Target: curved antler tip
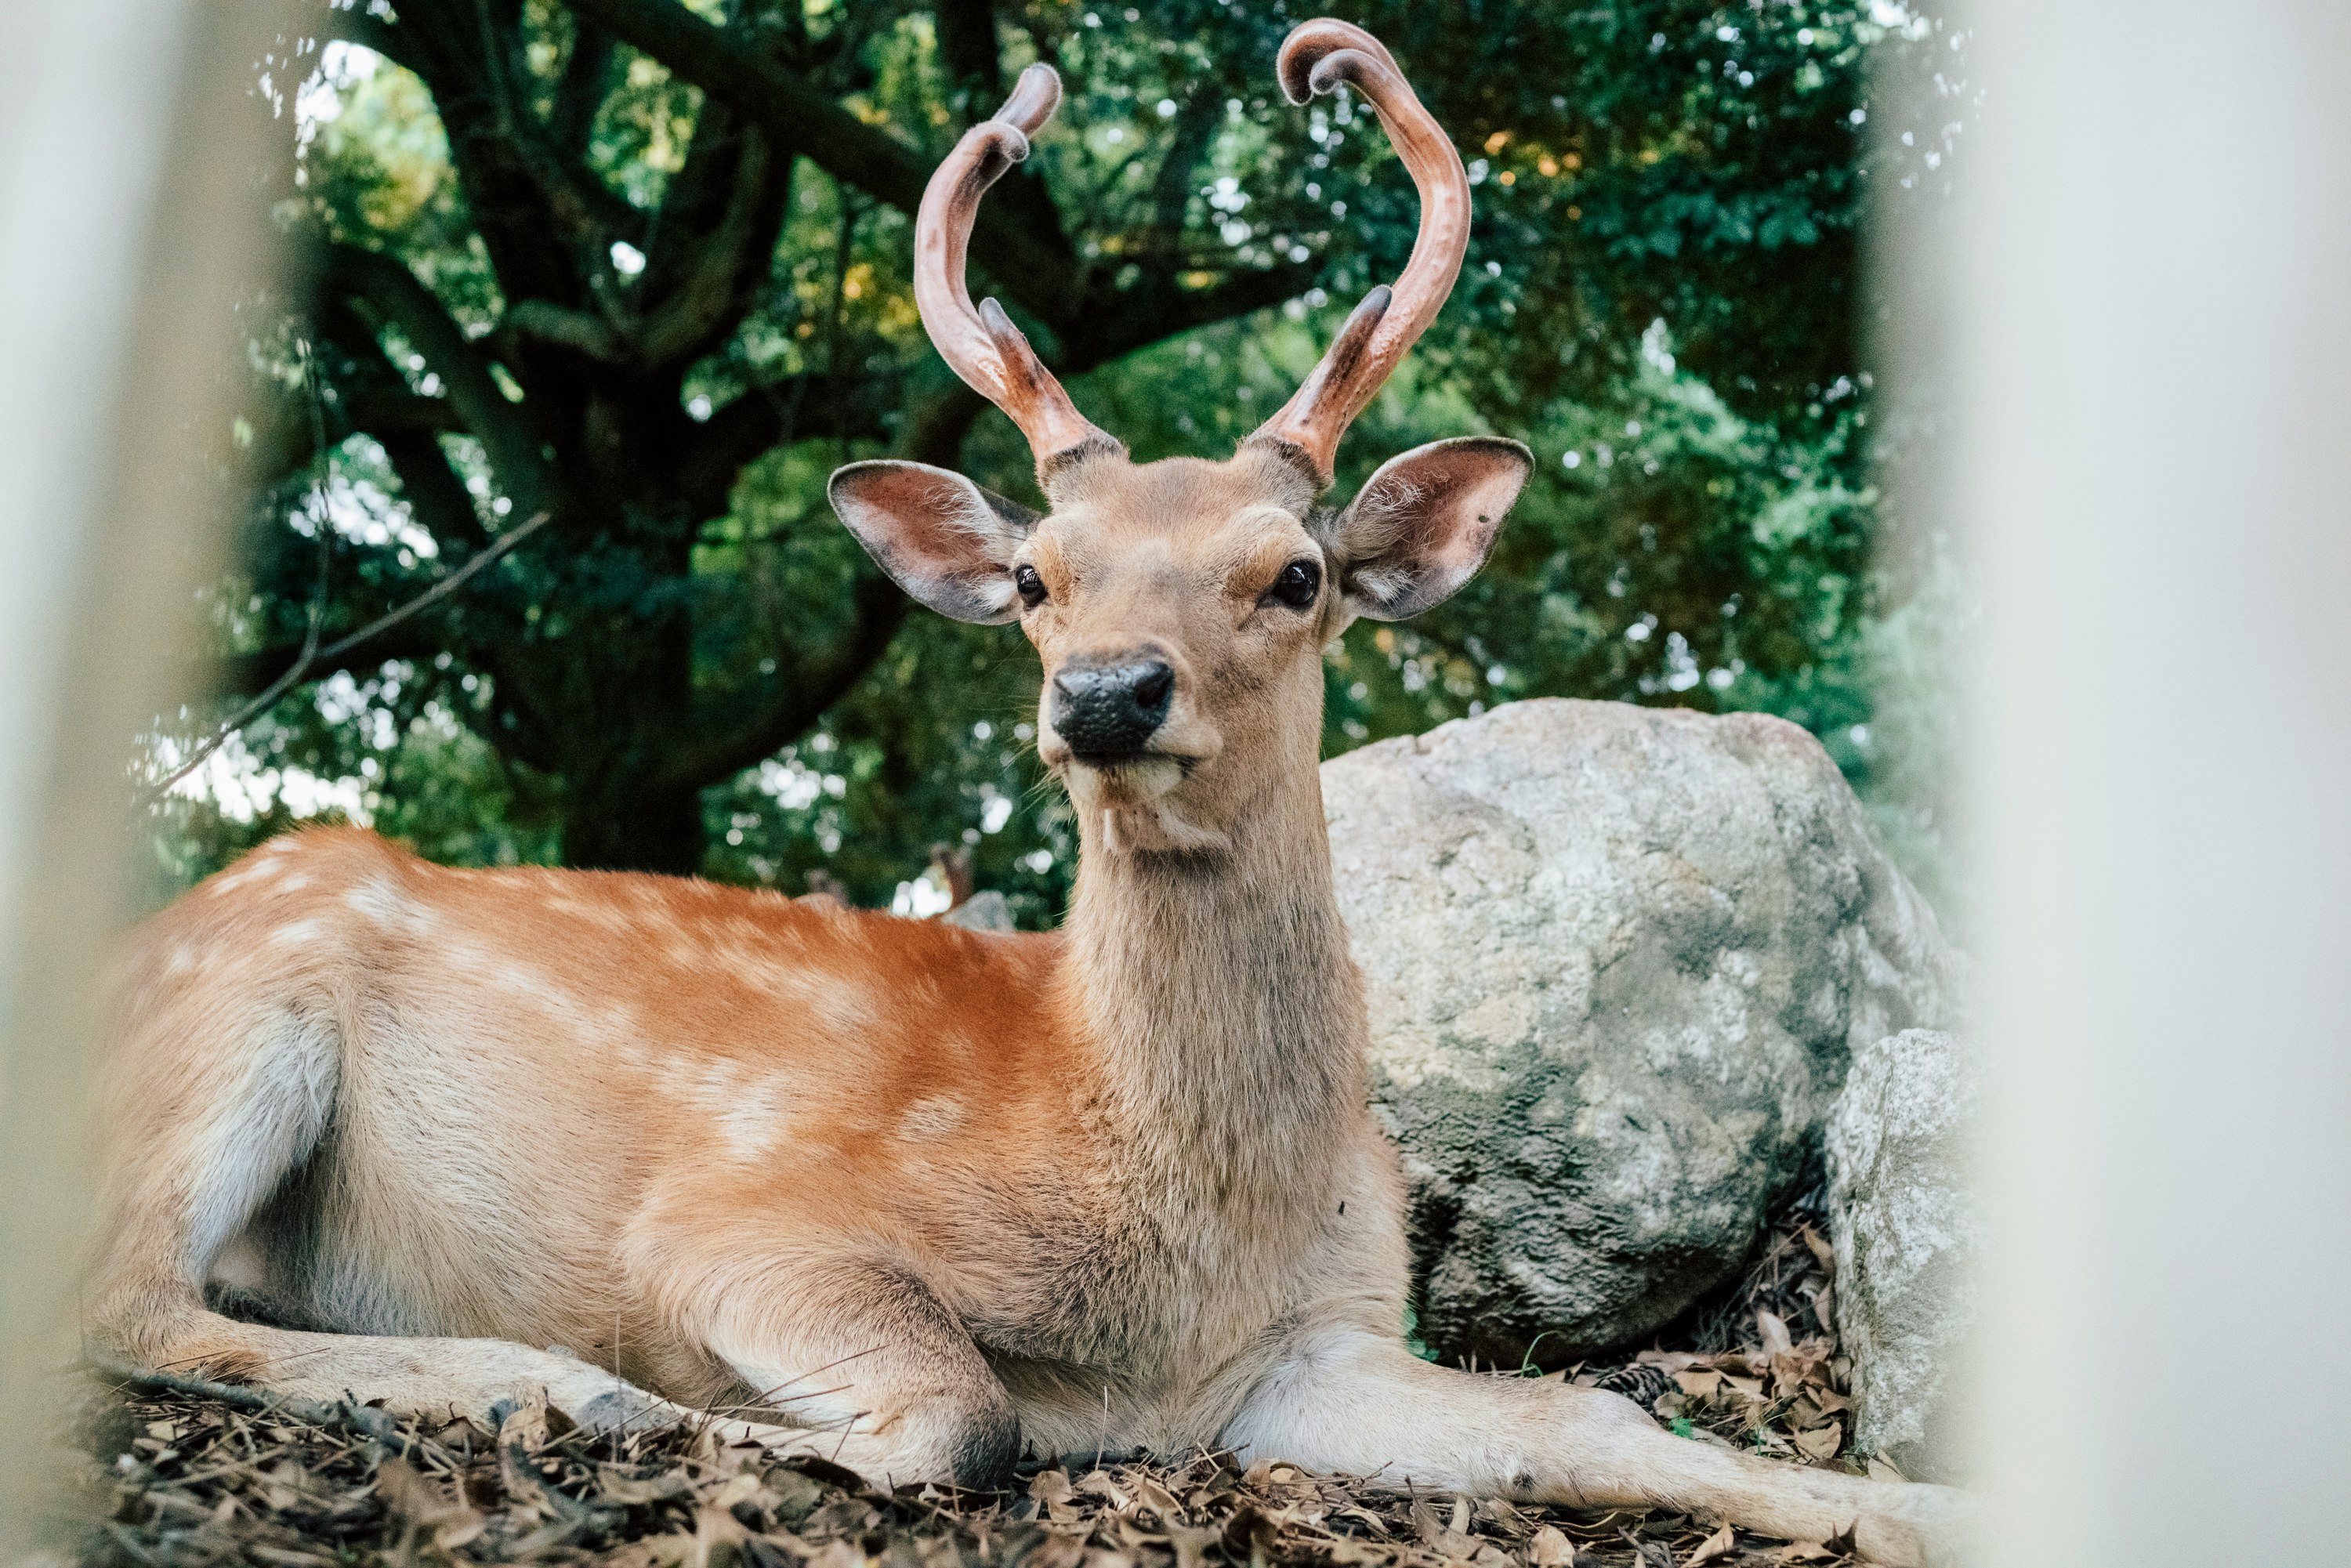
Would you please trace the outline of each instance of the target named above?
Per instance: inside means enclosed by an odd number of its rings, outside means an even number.
[[[996,121],[1010,125],[1029,136],[1052,117],[1063,98],[1060,76],[1051,66],[1040,62],[1027,67],[1018,80],[1013,91],[992,118]]]
[[[1379,60],[1388,60],[1387,52],[1374,36],[1357,26],[1330,17],[1320,17],[1299,24],[1285,39],[1277,56],[1277,75],[1286,98],[1294,105],[1303,106],[1318,92],[1329,92],[1337,83],[1322,79],[1316,68],[1328,57],[1342,51],[1355,51]]]
[[[1362,51],[1353,49],[1339,49],[1324,56],[1315,63],[1307,79],[1312,92],[1319,95],[1334,92],[1344,81],[1362,81],[1365,74],[1375,66],[1373,58]]]

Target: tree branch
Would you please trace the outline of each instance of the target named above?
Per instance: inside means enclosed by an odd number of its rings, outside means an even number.
[[[402,333],[442,379],[450,402],[470,433],[480,440],[500,485],[518,513],[527,515],[549,508],[558,489],[537,437],[520,409],[509,401],[469,340],[430,290],[400,261],[385,254],[338,244],[329,252],[329,281],[371,305]]]
[[[574,160],[584,155],[597,112],[612,87],[616,48],[611,35],[577,14],[573,15],[574,34],[552,101],[548,131],[559,151]]]
[[[487,546],[489,538],[463,481],[452,470],[439,436],[466,429],[448,398],[427,398],[409,392],[403,378],[386,355],[375,331],[345,299],[331,298],[321,301],[318,313],[323,339],[340,353],[339,410],[350,428],[372,435],[383,448],[416,520],[445,548],[461,544],[467,551]]]
[[[543,298],[521,298],[511,303],[490,337],[503,348],[512,347],[511,339],[522,336],[556,345],[604,363],[620,363],[626,355],[621,334],[602,316],[569,308]]]
[[[254,698],[221,726],[212,737],[197,746],[179,767],[149,788],[143,803],[152,807],[223,746],[293,688],[311,670],[323,663],[329,665],[381,640],[422,611],[453,592],[545,524],[550,514],[542,512],[500,536],[496,542],[425,591],[325,648],[317,647],[315,612],[312,631],[288,666]]]
[[[854,617],[851,631],[827,659],[815,666],[797,665],[700,710],[689,718],[685,735],[670,745],[662,781],[664,788],[699,788],[721,780],[770,755],[812,726],[883,657],[912,604],[895,583],[875,570],[862,570],[853,593]],[[979,395],[957,382],[916,407],[910,419],[906,449],[914,460],[953,467],[967,433],[985,404]]]
[[[892,434],[883,415],[894,410],[894,390],[872,375],[857,376],[841,382],[820,372],[785,378],[746,391],[699,426],[676,462],[680,490],[707,515],[725,510],[736,478],[744,465],[779,444],[807,434],[824,434],[850,440],[883,441]],[[811,411],[820,411],[821,420],[804,419]]]
[[[911,601],[892,580],[870,569],[862,574],[854,593],[855,617],[849,633],[829,657],[816,665],[798,664],[696,713],[689,722],[690,739],[671,747],[653,789],[698,789],[724,779],[760,761],[805,731],[850,690],[883,654],[904,619]]]
[[[1253,312],[1295,297],[1312,285],[1319,269],[1318,263],[1282,263],[1270,268],[1236,272],[1216,285],[1198,290],[1181,287],[1171,275],[1149,275],[1092,316],[1082,335],[1065,342],[1065,369],[1077,374],[1183,331]]]
[[[340,39],[368,48],[418,76],[425,76],[431,63],[429,42],[418,36],[413,28],[375,15],[355,5],[348,9],[329,9],[319,26],[320,36]]]
[[[911,214],[917,209],[933,168],[930,158],[859,120],[794,71],[751,51],[672,0],[571,0],[572,7],[685,78],[734,103],[738,111],[766,126],[778,143],[807,156],[828,172]],[[1042,224],[1036,207],[998,203],[980,207],[969,252],[1025,309],[1057,327],[1069,320],[1076,305],[1077,270],[1069,243],[1057,225]]]
[[[551,515],[542,512],[498,535],[491,544],[413,597],[331,643],[288,658],[283,649],[262,652],[222,663],[223,673],[253,668],[273,659],[285,666],[264,692],[270,701],[298,679],[306,666],[321,666],[343,660],[359,666],[441,651],[440,642],[392,635],[413,617],[449,595],[546,525]],[[230,727],[251,721],[249,714]],[[240,689],[232,677],[228,689]]]
[[[664,365],[691,362],[721,344],[755,300],[741,286],[754,258],[763,263],[772,256],[782,220],[791,161],[771,157],[766,136],[755,128],[746,128],[733,152],[734,173],[718,222],[706,233],[683,241],[661,257],[660,277],[647,281],[665,287],[660,305],[646,315],[635,332],[639,354],[651,364]],[[698,149],[704,131],[698,126],[695,140]]]
[[[466,205],[507,298],[541,298],[573,307],[618,288],[608,260],[611,239],[641,237],[640,217],[622,199],[549,143],[512,76],[508,51],[500,48],[485,0],[402,0],[398,28],[419,42],[413,66],[432,93]]]
[[[991,111],[1003,96],[998,38],[993,0],[936,0],[933,6],[940,56],[951,81],[968,95],[966,117],[975,120]]]
[[[436,435],[428,432],[373,430],[390,460],[414,520],[445,549],[455,547],[468,554],[491,543],[469,494],[451,466]]]
[[[381,387],[363,387],[346,392],[340,400],[341,411],[353,428],[376,434],[381,439],[392,433],[462,433],[467,427],[449,400]]]
[[[324,679],[340,671],[359,676],[393,660],[428,660],[444,650],[444,641],[419,627],[395,627],[346,648],[329,659],[322,651],[314,653],[307,667],[301,665],[301,643],[289,642],[215,660],[206,668],[211,689],[220,695],[270,694],[271,703],[301,680],[299,674],[290,683],[286,677],[301,668],[310,679]]]

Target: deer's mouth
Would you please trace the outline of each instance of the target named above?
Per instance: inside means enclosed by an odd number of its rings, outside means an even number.
[[[1103,772],[1171,765],[1186,777],[1201,759],[1193,756],[1161,749],[1143,749],[1111,752],[1071,750],[1066,759],[1071,763]]]
[[[1118,752],[1081,752],[1063,746],[1059,759],[1048,755],[1045,760],[1059,770],[1082,769],[1097,785],[1113,794],[1146,798],[1161,796],[1176,789],[1197,765],[1200,758],[1165,751],[1147,749]]]

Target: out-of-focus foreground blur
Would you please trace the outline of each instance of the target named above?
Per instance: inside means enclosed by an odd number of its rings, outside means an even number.
[[[167,689],[189,593],[219,557],[229,513],[204,434],[225,428],[234,365],[244,350],[235,305],[263,282],[274,262],[266,212],[245,189],[269,128],[251,92],[251,70],[291,8],[267,0],[221,7],[143,0],[65,5],[15,0],[0,31],[0,1559],[13,1560],[55,1370],[71,1354],[71,1282],[92,1173],[90,1094],[98,972],[106,944],[133,906],[137,874],[122,738],[152,722]]]
[[[2351,11],[2328,0],[2231,6],[2008,3],[1980,5],[1979,70],[1994,102],[1959,233],[1945,338],[1963,413],[1949,483],[1983,582],[1988,636],[1969,698],[1970,794],[1990,1055],[1988,1303],[1974,1375],[1977,1462],[1998,1522],[1988,1564],[2343,1562],[2346,1551],[2328,1517],[2351,1475],[2350,1372],[2332,1351],[2351,1269]]]

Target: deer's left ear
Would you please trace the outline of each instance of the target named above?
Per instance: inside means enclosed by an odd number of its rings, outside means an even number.
[[[1039,520],[1038,515],[952,471],[908,461],[877,460],[851,464],[836,471],[828,486],[834,511],[881,567],[918,601],[956,620],[982,623],[1007,622],[1019,614],[1010,570],[1013,554]]]
[[[1333,542],[1341,565],[1341,587],[1347,610],[1382,622],[1404,619],[1445,601],[1467,582],[1483,564],[1503,517],[1532,471],[1531,454],[1519,442],[1489,437],[1464,437],[1433,443],[1403,454],[1380,467],[1341,515]]]

